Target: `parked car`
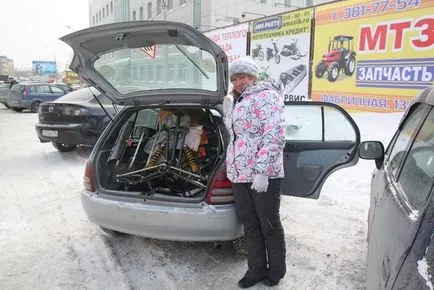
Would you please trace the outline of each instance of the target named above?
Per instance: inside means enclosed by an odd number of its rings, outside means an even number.
[[[125,106],[103,132],[92,151],[86,165],[84,183],[86,188],[81,197],[83,207],[90,220],[105,229],[153,238],[183,241],[233,241],[237,250],[243,251],[243,228],[237,218],[231,184],[226,175],[225,164],[225,150],[228,140],[228,133],[221,118],[221,105],[227,90],[228,61],[225,52],[207,37],[192,27],[181,23],[154,21],[138,21],[97,26],[70,34],[62,38],[76,52],[71,68],[117,103]],[[283,194],[317,199],[326,177],[336,170],[356,164],[358,159],[357,150],[360,143],[360,135],[357,125],[345,110],[335,104],[314,102],[288,102],[285,107],[285,114],[289,116],[287,128],[291,128],[291,120],[297,120],[300,129],[287,131],[284,153],[285,176]],[[130,71],[151,71],[155,69],[156,77],[145,74],[134,74],[134,86],[130,85]],[[154,59],[142,51],[153,45],[157,47],[157,55]],[[165,66],[169,69],[167,74],[158,74]],[[187,146],[187,134],[194,141]],[[143,69],[136,69],[137,64],[143,65]]]
[[[5,105],[8,109],[9,107],[6,102],[6,97],[7,97],[10,86],[10,83],[6,82],[0,82],[0,103],[4,105]]]
[[[74,90],[72,87],[67,84],[63,83],[53,83],[52,85],[62,90],[66,93],[71,92]]]
[[[62,152],[72,151],[78,145],[93,146],[104,129],[116,113],[111,101],[99,92],[94,87],[89,87],[74,91],[63,96],[52,102],[42,103],[39,108],[38,115],[39,121],[35,126],[37,134],[41,142],[51,142],[55,148]]]
[[[21,112],[25,109],[30,109],[33,113],[37,113],[40,103],[52,101],[64,95],[65,93],[64,91],[56,87],[51,84],[46,83],[29,81],[30,82],[22,82],[14,85],[10,88],[9,93],[6,99],[7,105],[17,112]]]
[[[361,144],[359,154],[361,158],[375,160],[377,169],[373,173],[372,180],[368,227],[368,266],[367,289],[432,289],[434,273],[434,195],[433,191],[434,177],[434,88],[430,87],[421,93],[415,100],[403,117],[395,134],[386,150],[380,141],[366,141]]]

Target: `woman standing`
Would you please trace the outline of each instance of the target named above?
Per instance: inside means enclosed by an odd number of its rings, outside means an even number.
[[[286,266],[285,259],[286,253],[283,228],[281,224],[279,211],[280,207],[280,194],[284,175],[283,162],[284,135],[283,100],[270,83],[258,82],[259,67],[250,58],[243,58],[232,63],[229,72],[233,88],[231,95],[226,96],[223,105],[225,123],[230,134],[230,139],[226,156],[227,175],[232,184],[238,216],[243,224],[248,250],[248,269],[244,276],[238,283],[239,287],[244,288],[250,287],[261,281],[266,285],[271,286],[277,285],[286,272]]]

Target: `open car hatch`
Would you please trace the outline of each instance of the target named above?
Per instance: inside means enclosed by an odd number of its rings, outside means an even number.
[[[136,21],[96,26],[72,33],[60,39],[71,46],[74,51],[74,57],[71,64],[71,68],[87,81],[115,102],[122,105],[134,105],[172,103],[190,103],[213,104],[221,103],[227,92],[227,81],[228,67],[227,56],[221,48],[202,33],[185,24],[165,21]]]

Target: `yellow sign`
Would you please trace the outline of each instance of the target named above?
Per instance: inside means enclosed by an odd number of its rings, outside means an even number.
[[[409,103],[420,91],[433,83],[434,69],[434,0],[388,0],[366,1],[352,0],[322,6],[316,9],[315,20],[315,30],[312,85],[312,100],[336,103],[344,107],[353,109],[384,112],[397,111],[403,111],[408,107]]]

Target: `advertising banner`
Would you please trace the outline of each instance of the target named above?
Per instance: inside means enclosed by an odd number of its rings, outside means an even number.
[[[247,45],[247,41],[248,23],[244,23],[232,26],[214,30],[212,31],[204,32],[204,34],[223,49],[227,55],[229,64],[236,59],[246,56]]]
[[[312,81],[312,100],[332,102],[351,109],[384,112],[402,111],[406,109],[409,103],[420,91],[433,83],[434,65],[434,0],[392,0],[360,1],[354,0],[325,5],[317,8],[315,14],[315,25],[314,54],[312,67],[314,75]]]
[[[32,61],[32,71],[37,75],[41,75],[53,73],[57,73],[57,66],[55,61]]]
[[[286,101],[306,101],[310,99],[308,94],[309,82],[309,67],[311,35],[311,26],[313,13],[313,9],[305,9],[259,19],[250,23],[251,42],[250,47],[250,54],[261,69],[260,78],[264,80],[268,80],[279,86]]]

